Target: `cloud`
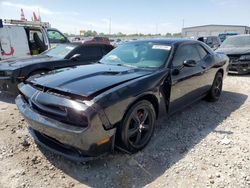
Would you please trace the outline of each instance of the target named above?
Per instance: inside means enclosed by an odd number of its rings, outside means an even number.
[[[22,8],[26,10],[37,11],[38,11],[39,9],[40,13],[47,15],[53,15],[60,14],[63,12],[59,12],[53,11],[49,9],[42,7],[43,6],[34,5],[32,6],[23,4],[8,2],[10,1],[4,1],[1,3],[3,6],[7,6],[21,9]]]

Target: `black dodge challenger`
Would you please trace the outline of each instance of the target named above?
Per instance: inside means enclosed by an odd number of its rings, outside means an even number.
[[[88,44],[69,43],[65,44],[61,44],[39,55],[20,58],[16,58],[2,61],[0,61],[0,91],[6,91],[10,93],[14,94],[18,93],[17,84],[25,80],[29,77],[36,74],[40,74],[52,70],[61,68],[87,64],[94,63],[101,59],[105,55],[113,49],[113,46],[109,45],[101,44]]]
[[[104,56],[98,63],[53,71],[46,75],[33,77],[18,86],[21,93],[16,99],[16,103],[20,111],[28,122],[30,131],[37,143],[71,159],[85,161],[110,152],[117,146],[131,153],[137,152],[146,146],[153,134],[157,118],[163,115],[171,114],[204,97],[210,101],[218,101],[222,91],[223,78],[227,75],[228,57],[222,54],[217,54],[202,42],[180,39],[152,39],[125,43]]]

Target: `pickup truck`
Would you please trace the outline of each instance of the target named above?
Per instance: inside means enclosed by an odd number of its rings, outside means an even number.
[[[12,20],[4,20],[4,25],[2,20],[0,20],[0,60],[7,59],[13,57],[22,57],[32,55],[37,55],[56,45],[60,43],[69,43],[70,41],[58,30],[54,28],[51,28],[49,23],[45,22],[30,21]]]

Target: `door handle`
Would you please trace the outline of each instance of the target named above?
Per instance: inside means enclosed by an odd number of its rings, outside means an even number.
[[[200,66],[204,69],[208,68],[204,65]]]

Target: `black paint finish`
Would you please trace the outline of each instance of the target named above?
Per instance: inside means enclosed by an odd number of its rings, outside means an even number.
[[[130,107],[136,102],[140,100],[147,100],[152,103],[156,111],[157,117],[173,113],[198,100],[205,96],[209,92],[216,74],[219,70],[226,77],[229,60],[227,56],[213,52],[210,48],[201,42],[189,40],[183,40],[147,40],[155,43],[171,45],[172,49],[171,53],[163,68],[157,69],[134,68],[115,65],[111,65],[95,64],[70,68],[56,70],[44,76],[34,77],[27,80],[24,84],[20,84],[19,87],[21,94],[16,98],[16,103],[20,111],[28,122],[31,128],[38,132],[56,140],[58,142],[74,148],[84,156],[95,157],[113,150],[116,129],[119,124]],[[175,67],[173,64],[176,52],[183,45],[200,45],[208,54],[198,61],[194,67],[181,66]],[[66,122],[65,120],[70,118],[68,113],[72,111],[83,119],[80,127]],[[107,138],[111,138],[108,142],[102,145],[97,145],[98,142]],[[58,152],[63,155],[70,158],[70,154],[68,154],[58,148]],[[36,110],[33,104],[41,105]],[[47,113],[42,113],[43,109],[49,109]],[[46,145],[50,149],[53,147]]]

